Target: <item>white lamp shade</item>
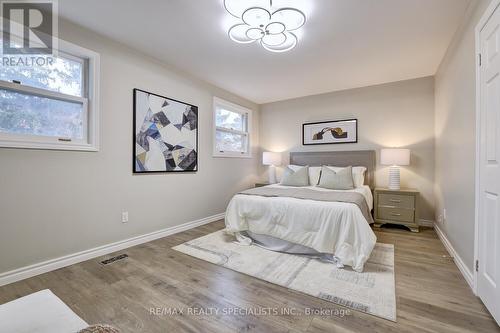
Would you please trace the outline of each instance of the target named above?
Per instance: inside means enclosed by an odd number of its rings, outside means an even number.
[[[381,165],[390,165],[405,166],[410,165],[410,149],[399,149],[392,148],[388,149],[381,149]]]
[[[281,157],[281,153],[271,152],[263,152],[263,165],[272,165],[277,166],[281,165],[282,161]]]

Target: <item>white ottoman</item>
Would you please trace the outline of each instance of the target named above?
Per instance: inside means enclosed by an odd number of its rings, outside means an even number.
[[[51,291],[47,289],[26,296],[4,304],[0,306],[0,333],[75,333],[89,325],[78,316],[63,302],[55,295]]]

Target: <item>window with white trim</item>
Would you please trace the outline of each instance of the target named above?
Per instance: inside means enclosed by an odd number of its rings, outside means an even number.
[[[47,149],[98,151],[99,146],[98,84],[99,54],[59,39],[57,56],[43,55],[14,56],[1,54],[0,73],[0,147]]]
[[[214,97],[214,130],[213,155],[217,157],[251,157],[250,132],[251,134],[251,110],[216,97]]]

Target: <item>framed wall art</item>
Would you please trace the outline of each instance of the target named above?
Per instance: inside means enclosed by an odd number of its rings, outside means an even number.
[[[194,172],[198,170],[198,107],[190,104],[134,88],[133,95],[133,173],[183,172]]]
[[[327,121],[323,122],[305,123],[304,122],[302,130],[303,138],[303,145],[335,144],[346,143],[357,143],[357,119],[347,119],[349,120]]]

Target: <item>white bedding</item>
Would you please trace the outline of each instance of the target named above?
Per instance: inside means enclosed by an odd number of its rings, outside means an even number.
[[[271,236],[311,248],[319,252],[332,254],[341,260],[342,264],[350,266],[357,271],[362,271],[364,264],[369,257],[376,242],[376,237],[360,210],[355,204],[340,202],[331,202],[308,200],[284,197],[266,197],[251,195],[238,195],[234,196],[230,202],[226,211],[226,230],[231,233],[236,233],[249,230],[254,233]],[[373,206],[373,198],[369,186],[365,186],[350,190],[363,194],[370,210]],[[334,191],[313,186],[309,186],[310,189],[321,191]],[[289,188],[277,184],[269,186]]]

